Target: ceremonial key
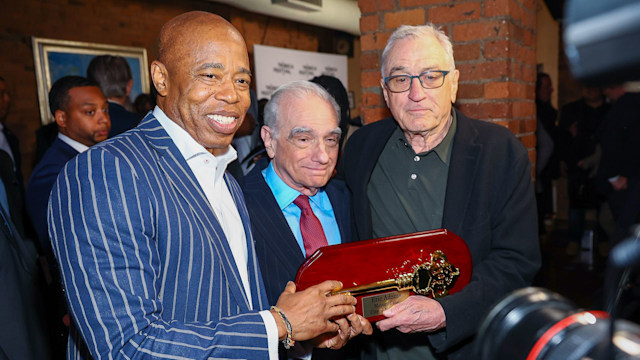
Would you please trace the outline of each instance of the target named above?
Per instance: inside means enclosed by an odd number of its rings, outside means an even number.
[[[397,278],[380,281],[354,287],[339,290],[331,293],[331,295],[348,293],[354,296],[359,295],[387,290],[395,290],[399,291],[410,290],[417,294],[438,298],[447,295],[455,280],[460,274],[460,270],[447,261],[446,255],[440,250],[436,250],[431,255],[430,261],[414,266],[413,273],[400,274]]]

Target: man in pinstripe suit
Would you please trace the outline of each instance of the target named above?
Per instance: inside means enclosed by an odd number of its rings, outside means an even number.
[[[158,59],[151,64],[151,75],[158,94],[158,107],[134,129],[91,148],[68,163],[62,171],[52,191],[48,214],[50,236],[61,271],[73,320],[68,349],[68,359],[108,358],[225,359],[276,359],[278,340],[314,340],[318,346],[338,348],[354,335],[372,330],[368,323],[353,313],[355,298],[348,296],[326,296],[332,289],[342,286],[338,281],[327,281],[304,291],[296,292],[294,283],[289,283],[277,302],[278,309],[269,309],[256,256],[247,212],[239,185],[224,171],[236,153],[229,145],[249,106],[249,63],[245,43],[236,29],[219,16],[201,12],[190,12],[176,17],[163,26],[160,34]]]

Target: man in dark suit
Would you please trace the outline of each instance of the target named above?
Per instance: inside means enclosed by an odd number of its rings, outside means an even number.
[[[471,341],[483,317],[494,303],[511,291],[530,284],[540,265],[535,203],[531,175],[531,166],[526,149],[508,129],[486,122],[469,119],[451,106],[456,100],[459,72],[455,68],[451,42],[443,32],[430,24],[422,26],[401,26],[391,36],[383,53],[381,86],[385,100],[393,116],[363,127],[354,133],[347,143],[338,172],[352,192],[352,215],[359,240],[441,228],[445,228],[460,236],[469,246],[473,262],[473,274],[470,282],[462,291],[436,300],[421,296],[412,296],[382,313],[388,318],[378,322],[377,327],[382,331],[368,355],[386,359],[434,359],[434,351],[440,358],[473,359]]]
[[[318,346],[339,348],[352,336],[366,329],[368,323],[352,317],[350,323],[343,317],[353,313],[356,300],[351,296],[326,296],[341,283],[337,281],[327,281],[298,292],[292,282],[287,285],[274,307],[269,307],[255,251],[247,210],[238,184],[225,170],[236,154],[230,144],[249,107],[250,65],[245,43],[239,32],[222,17],[206,12],[189,12],[171,19],[163,26],[159,36],[158,57],[151,65],[151,75],[158,93],[157,106],[136,128],[92,147],[66,164],[53,188],[48,213],[53,248],[60,267],[73,320],[70,330],[69,359],[107,358],[276,359],[279,340],[293,347],[294,342],[318,338]]]
[[[110,127],[110,120],[107,100],[96,83],[83,77],[75,76],[67,76],[55,81],[49,93],[49,99],[50,109],[58,128],[58,135],[53,144],[47,151],[32,173],[27,191],[27,209],[39,239],[42,249],[50,251],[46,212],[50,192],[59,173],[67,162],[79,153],[100,142],[107,139]]]
[[[29,240],[23,239],[9,217],[9,211],[10,204],[7,200],[4,182],[0,180],[0,285],[3,294],[0,298],[0,359],[5,360],[23,359],[28,360],[51,359],[51,355],[45,322],[42,294],[40,290],[41,280],[37,261],[38,257],[34,244]],[[11,164],[11,160],[7,154],[6,158]],[[5,157],[0,162],[4,163]]]
[[[18,229],[24,236],[23,213],[24,191],[24,179],[22,175],[22,157],[20,154],[20,142],[17,137],[7,126],[7,119],[11,105],[11,96],[6,82],[2,76],[0,78],[0,150],[4,150],[12,160],[11,167],[14,174],[12,177],[16,180],[6,184],[12,197],[19,199],[20,206],[12,208],[11,218]]]
[[[129,111],[125,108],[133,85],[133,79],[131,71],[126,59],[120,56],[105,55],[101,55],[93,58],[87,69],[87,78],[97,83],[108,100],[109,104],[109,112],[111,119],[111,129],[109,133],[109,137],[113,137],[135,127],[140,120],[140,115]]]
[[[262,161],[240,181],[251,220],[253,234],[256,240],[256,253],[262,272],[269,301],[275,302],[288,281],[294,280],[298,269],[307,256],[300,223],[301,209],[293,202],[300,196],[307,196],[313,210],[322,225],[328,246],[351,241],[348,191],[342,180],[330,180],[335,168],[341,131],[338,125],[339,108],[334,99],[319,85],[306,81],[297,81],[284,85],[275,91],[265,109],[265,126],[260,130],[270,162]]]

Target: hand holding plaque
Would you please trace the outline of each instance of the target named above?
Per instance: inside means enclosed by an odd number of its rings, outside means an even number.
[[[336,279],[343,282],[344,288],[332,294],[349,293],[359,300],[355,311],[373,322],[384,318],[381,312],[409,297],[412,293],[437,298],[461,290],[470,280],[472,267],[470,254],[465,242],[449,231],[444,229],[331,246],[321,248],[304,263],[299,270],[295,280],[300,290],[326,279]]]

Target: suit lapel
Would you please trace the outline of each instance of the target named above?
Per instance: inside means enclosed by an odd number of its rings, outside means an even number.
[[[158,153],[158,164],[167,181],[184,201],[184,205],[191,210],[197,220],[204,228],[214,246],[216,253],[221,264],[230,287],[229,291],[232,293],[242,313],[249,311],[248,299],[245,293],[238,270],[227,240],[218,220],[194,174],[173,141],[152,114],[149,114],[139,126],[149,143]]]
[[[471,126],[470,120],[457,111],[457,130],[453,142],[450,167],[448,176],[442,226],[447,229],[455,233],[461,233],[461,229],[466,216],[466,211],[469,205],[478,166],[478,160],[483,149],[482,145],[476,142],[477,135],[477,130]]]
[[[295,269],[304,261],[304,257],[296,240],[274,196],[264,179],[260,171],[256,170],[249,173],[245,178],[246,186],[244,187],[247,199],[251,204],[254,209],[261,209],[253,212],[257,215],[252,218],[252,222],[261,241],[272,250],[272,254],[284,264],[291,264]]]
[[[351,242],[351,226],[349,208],[342,204],[349,204],[351,201],[345,201],[340,197],[349,196],[348,192],[342,193],[335,187],[333,186],[333,182],[338,180],[330,180],[325,189],[331,203],[336,221],[338,225],[341,237],[341,243]]]

